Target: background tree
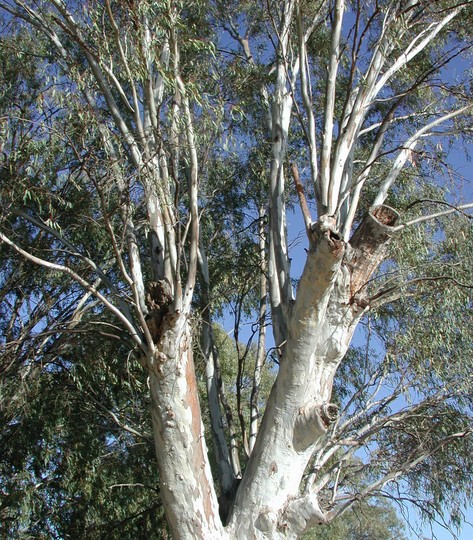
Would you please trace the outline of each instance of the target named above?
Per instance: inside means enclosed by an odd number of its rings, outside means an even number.
[[[14,495],[2,509],[12,533],[74,535],[77,519],[85,520],[94,535],[110,522],[144,535],[162,528],[161,504],[173,538],[296,538],[316,524],[328,524],[338,517],[349,524],[350,508],[369,497],[408,499],[433,518],[447,508],[457,522],[471,489],[471,213],[472,203],[463,203],[447,150],[468,140],[472,128],[469,77],[462,69],[471,51],[471,2],[409,0],[405,2],[236,2],[72,2],[0,1],[4,15],[2,33],[2,221],[2,391],[12,405],[2,407],[9,447],[23,449],[3,461],[2,490]],[[214,321],[230,310],[235,320],[235,384],[225,384]],[[302,275],[292,276],[287,209],[299,200],[308,243]],[[85,517],[77,517],[73,503],[56,507],[54,518],[44,511],[55,497],[80,491],[94,503]],[[199,402],[199,388],[205,380],[212,451],[209,458]],[[38,501],[38,518],[22,524],[12,513],[20,501]],[[261,376],[269,356],[277,367],[267,400]],[[365,329],[366,346],[347,352],[356,328]],[[126,472],[105,464],[104,448],[129,465]],[[159,474],[147,458],[149,431],[154,441]],[[244,345],[243,328],[252,315],[255,321],[250,333],[257,343]],[[144,493],[126,501],[126,484],[142,484]],[[80,485],[76,472],[85,467],[91,470]],[[265,345],[269,317],[274,344]],[[98,440],[85,454],[84,441]],[[121,501],[115,508],[107,489]],[[151,428],[143,414],[149,405]]]
[[[336,520],[327,525],[323,525],[313,529],[304,536],[304,540],[315,540],[319,539],[334,540],[338,539],[363,540],[373,540],[378,539],[393,540],[397,539],[401,540],[405,540],[404,529],[394,509],[385,504],[379,504],[375,505],[364,503],[357,503],[348,511],[343,520]]]

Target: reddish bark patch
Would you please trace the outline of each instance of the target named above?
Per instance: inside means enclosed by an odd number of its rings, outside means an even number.
[[[394,226],[399,216],[398,212],[388,206],[382,205],[372,209],[371,214],[374,217],[382,224],[386,226]]]
[[[328,233],[328,237],[332,252],[332,254],[336,257],[334,258],[338,258],[343,250],[345,245],[342,238],[337,233],[333,231],[329,231]]]
[[[192,422],[191,428],[192,432],[192,465],[198,485],[204,508],[206,521],[210,524],[214,519],[214,513],[212,507],[211,496],[212,490],[205,472],[206,457],[203,450],[203,434],[201,430],[202,423],[200,413],[200,408],[192,352],[186,339],[182,356],[187,355],[186,370],[187,396],[187,405],[191,408]]]
[[[354,233],[350,241],[352,249],[349,255],[347,262],[351,272],[351,293],[353,297],[363,288],[379,265],[384,260],[387,246],[394,232],[392,227],[398,219],[399,215],[395,210],[387,206],[382,205],[374,208],[370,211]]]

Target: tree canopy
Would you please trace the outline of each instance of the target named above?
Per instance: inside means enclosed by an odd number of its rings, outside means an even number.
[[[471,145],[472,119],[471,71],[473,2],[408,0],[270,0],[262,2],[206,0],[91,0],[86,3],[58,0],[0,0],[0,203],[0,297],[1,533],[21,538],[300,538],[319,538],[399,538],[403,534],[390,501],[414,505],[426,519],[458,526],[473,494],[472,388],[473,191],[458,164]]]

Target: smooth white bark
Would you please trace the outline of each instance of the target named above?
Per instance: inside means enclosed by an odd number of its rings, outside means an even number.
[[[282,350],[287,329],[287,321],[288,315],[287,308],[293,296],[290,274],[290,262],[288,254],[286,222],[284,161],[286,157],[288,135],[293,104],[288,77],[288,53],[291,34],[290,30],[296,3],[294,0],[286,0],[282,7],[281,23],[279,29],[279,42],[277,52],[276,79],[271,106],[271,157],[269,179],[269,258],[268,265],[270,298],[273,329],[277,347]],[[295,80],[299,70],[299,61],[292,66],[292,75]]]
[[[154,359],[154,369],[150,376],[151,408],[154,436],[160,476],[161,494],[167,519],[174,538],[184,540],[226,538],[219,514],[219,508],[209,464],[207,453],[192,355],[191,340],[187,316],[181,315],[177,319],[166,322],[166,330]]]
[[[260,299],[259,312],[259,318],[258,322],[259,326],[258,339],[253,378],[253,384],[250,401],[250,423],[248,443],[250,454],[253,450],[257,436],[260,417],[259,392],[266,355],[266,324],[267,302],[267,281],[266,272],[267,268],[266,257],[266,237],[264,221],[264,207],[262,205],[259,212],[259,252],[260,272],[259,295]]]

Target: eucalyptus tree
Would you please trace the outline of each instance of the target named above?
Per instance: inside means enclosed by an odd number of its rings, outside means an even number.
[[[460,145],[472,132],[468,73],[462,72],[471,50],[471,1],[318,1],[287,0],[263,2],[177,1],[87,2],[2,0],[4,38],[17,40],[16,61],[37,53],[37,76],[29,87],[33,96],[18,109],[15,100],[2,102],[2,253],[7,262],[2,274],[6,360],[23,378],[51,374],[53,359],[64,358],[73,337],[83,326],[120,341],[125,363],[130,353],[146,374],[162,504],[174,538],[297,538],[313,526],[341,519],[354,503],[369,496],[409,498],[433,516],[449,501],[455,510],[471,479],[471,295],[471,205],[447,190],[447,178],[453,174],[447,155],[448,144]],[[258,308],[259,345],[256,354],[249,437],[240,456],[235,446],[235,425],[224,390],[211,318],[236,301],[239,314],[245,301]],[[304,268],[296,284],[291,273],[286,207],[298,195],[307,239]],[[260,421],[258,389],[263,361],[266,311],[270,311],[277,373]],[[200,327],[215,464],[212,472],[202,420],[194,355]],[[346,354],[360,321],[367,329],[367,349]],[[242,399],[243,363],[237,377],[237,401]],[[112,412],[118,425],[136,436],[141,435]],[[369,347],[374,335],[384,338],[383,346]],[[239,409],[239,422],[245,435],[245,416]]]

